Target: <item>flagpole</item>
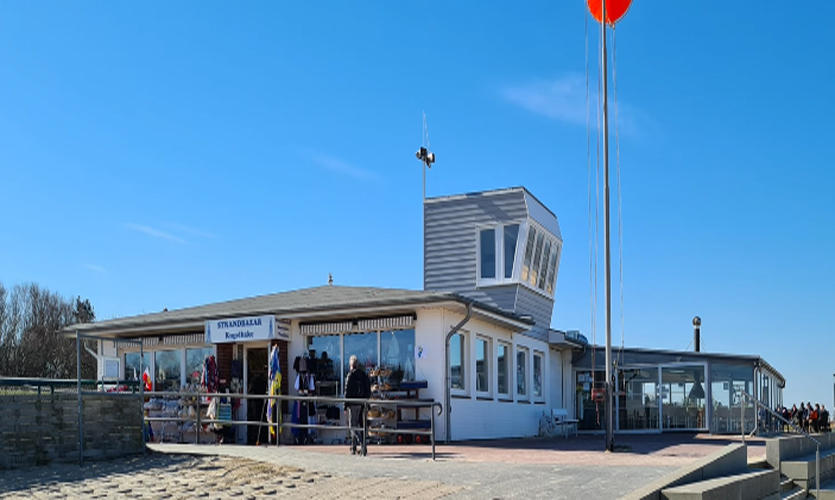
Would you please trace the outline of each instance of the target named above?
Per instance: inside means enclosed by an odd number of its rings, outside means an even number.
[[[612,385],[613,376],[612,371],[611,322],[611,266],[610,243],[609,160],[608,119],[607,61],[606,0],[601,0],[602,9],[601,18],[602,84],[603,120],[603,149],[604,171],[604,218],[605,288],[605,325],[606,331],[605,360],[606,366],[605,371],[606,417],[606,441],[605,446],[607,451],[614,451],[613,415],[614,405],[614,389]]]

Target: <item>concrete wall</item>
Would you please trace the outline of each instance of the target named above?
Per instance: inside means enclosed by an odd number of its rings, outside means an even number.
[[[0,469],[16,468],[60,462],[76,462],[78,458],[78,402],[76,394],[0,396],[0,451]],[[139,400],[136,396],[102,394],[84,397],[84,459],[101,459],[142,453],[144,445],[141,432],[142,416]]]
[[[813,455],[816,451],[816,444],[804,436],[786,436],[766,440],[766,460],[773,468],[779,470],[781,466],[781,462]],[[821,452],[835,448],[835,433],[828,434],[815,434],[813,437],[821,443]]]

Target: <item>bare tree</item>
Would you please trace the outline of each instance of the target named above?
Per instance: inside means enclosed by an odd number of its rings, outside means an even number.
[[[79,296],[73,302],[34,283],[15,285],[10,295],[0,283],[0,375],[26,377],[51,378],[76,378],[76,340],[62,336],[57,332],[70,324],[94,321],[95,315],[89,300],[82,301]],[[96,361],[85,353],[82,357],[82,378],[95,378]]]

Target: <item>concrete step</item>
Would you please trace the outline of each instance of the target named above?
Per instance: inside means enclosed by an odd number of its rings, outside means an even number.
[[[814,487],[816,480],[816,456],[814,454],[790,460],[784,460],[781,464],[781,471],[787,477],[793,480],[796,485],[810,489]],[[821,482],[826,481],[835,476],[835,450],[827,450],[821,453],[820,462],[820,468]]]
[[[807,492],[802,488],[796,486],[791,490],[781,493],[781,500],[805,500],[807,497]]]
[[[715,499],[732,500],[780,500],[780,477],[777,471],[762,470],[747,473],[717,478],[664,489],[661,496],[668,500],[711,500]]]
[[[780,493],[796,489],[797,486],[792,479],[785,476],[781,476],[780,489]]]
[[[821,484],[820,496],[818,496],[814,485],[808,490],[809,497],[816,498],[820,500],[835,500],[835,481],[830,481]]]

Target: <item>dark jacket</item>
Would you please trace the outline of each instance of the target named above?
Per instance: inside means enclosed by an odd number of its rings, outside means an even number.
[[[370,380],[364,369],[352,369],[347,376],[345,384],[345,397],[349,398],[366,399],[370,397]]]

